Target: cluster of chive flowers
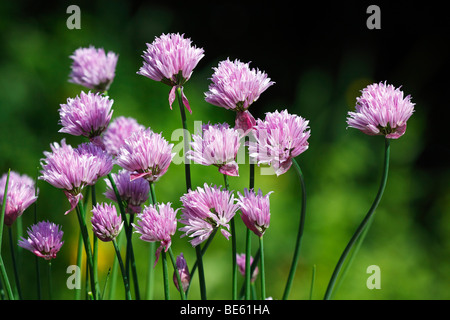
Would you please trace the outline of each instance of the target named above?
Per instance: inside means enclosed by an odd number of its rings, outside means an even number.
[[[77,49],[72,56],[73,62],[69,81],[89,89],[60,105],[60,133],[81,137],[86,140],[75,147],[67,143],[65,138],[50,144],[50,151],[44,151],[39,179],[62,191],[69,203],[65,214],[82,209],[83,191],[103,180],[107,186],[103,196],[111,202],[93,203],[91,225],[94,235],[103,242],[114,242],[123,229],[128,227],[126,218],[117,211],[116,205],[127,214],[138,219],[130,225],[142,241],[160,243],[155,255],[157,263],[162,252],[167,252],[171,247],[177,230],[194,247],[201,245],[218,231],[228,240],[232,237],[231,222],[238,214],[246,227],[261,239],[270,225],[271,215],[269,198],[273,191],[265,193],[260,189],[244,188],[242,193],[205,182],[186,191],[179,199],[179,208],[175,202],[156,203],[150,196],[153,187],[167,172],[175,157],[174,146],[164,136],[141,124],[135,118],[120,116],[112,118],[114,101],[107,94],[114,79],[118,55],[91,47]],[[234,127],[226,123],[205,124],[193,135],[185,158],[202,166],[213,166],[226,177],[239,177],[240,151],[247,147],[250,162],[259,166],[270,166],[278,177],[291,169],[294,159],[309,149],[310,129],[308,120],[287,110],[267,112],[263,119],[255,119],[249,109],[268,88],[275,84],[266,73],[236,59],[226,58],[215,67],[208,90],[204,95],[205,102],[235,112]],[[137,74],[170,86],[169,103],[171,109],[177,93],[183,105],[193,113],[183,89],[203,56],[204,50],[193,45],[191,40],[179,34],[164,34],[147,45],[147,49],[143,54],[143,64]],[[348,113],[347,125],[369,135],[382,135],[389,139],[397,139],[405,133],[407,121],[414,112],[414,103],[398,88],[381,82],[368,85],[356,100],[356,110]],[[42,221],[28,228],[28,237],[18,241],[20,246],[47,260],[54,259],[64,243],[60,226],[48,221]],[[37,200],[38,190],[30,177],[10,172],[4,222],[9,227]],[[177,257],[173,279],[177,288],[186,291],[190,282],[190,274],[183,253]],[[235,255],[239,270],[244,276],[246,255]],[[3,201],[7,174],[0,178],[0,205]],[[251,281],[257,277],[259,268],[255,268]],[[120,168],[117,173],[112,172],[115,165]]]

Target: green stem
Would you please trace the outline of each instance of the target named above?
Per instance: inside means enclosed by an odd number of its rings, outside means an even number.
[[[237,273],[238,271],[236,257],[237,251],[236,246],[237,248],[236,241],[236,231],[234,217],[230,220],[230,225],[232,244],[232,300],[236,300],[237,298]],[[229,185],[228,176],[225,174],[223,174],[224,180],[225,190],[229,190]]]
[[[51,268],[52,270],[51,265],[51,260],[49,260],[48,263],[48,280],[49,300],[52,300],[52,277],[51,274],[52,276]]]
[[[253,274],[259,262],[260,256],[260,249],[259,247],[255,255],[252,263],[250,268],[251,274]],[[241,287],[239,296],[241,300],[242,299],[244,298],[245,288],[245,280]]]
[[[8,227],[9,241],[10,248],[12,261],[13,265],[14,274],[16,286],[16,288],[19,300],[22,300],[22,295],[20,283],[19,273],[16,259],[15,248],[12,231],[12,227]]]
[[[265,280],[265,272],[264,255],[263,236],[261,236],[260,238],[259,236],[260,255],[260,265],[261,271],[260,269],[261,285],[261,299],[264,300],[266,299]]]
[[[196,249],[196,253],[198,265],[199,273],[199,280],[200,286],[201,300],[207,300],[206,289],[205,279],[203,263],[202,258],[202,251],[199,244],[194,248]]]
[[[37,282],[37,294],[38,300],[41,300],[41,283],[40,274],[39,257],[35,255],[34,257],[35,261],[36,278]],[[35,201],[33,206],[34,210],[34,223],[37,224],[37,201]],[[38,179],[39,173],[36,174],[35,183],[35,196],[39,195],[38,194]],[[39,167],[37,167],[37,171],[39,171]]]
[[[176,263],[176,260],[170,247],[169,248],[168,250],[170,258],[171,259],[174,270],[178,284],[180,295],[181,300],[186,300],[186,297],[181,280],[180,273],[178,270]]]
[[[99,298],[98,293],[99,295],[98,282],[94,268],[93,257],[90,243],[89,236],[85,220],[85,216],[83,207],[79,202],[76,208],[77,214],[84,245],[86,254],[89,273],[90,274],[91,288],[93,295],[94,300],[98,300]]]
[[[169,283],[168,276],[168,272],[167,263],[166,254],[164,250],[161,250],[162,267],[163,271],[163,282],[164,288],[165,300],[170,300]]]
[[[156,248],[156,244],[154,242],[150,242],[149,245],[149,265],[147,279],[147,287],[146,298],[149,300],[153,299],[154,291],[154,268]],[[156,194],[154,184],[153,182],[149,182],[150,189],[149,194],[150,192],[149,197],[150,203],[156,206],[157,202]]]
[[[389,169],[390,147],[390,140],[387,138],[385,138],[385,150],[384,165],[382,177],[380,185],[377,194],[373,203],[365,217],[356,230],[343,252],[335,268],[327,288],[324,298],[325,300],[329,300],[332,295],[335,283],[340,271],[347,256],[358,239],[361,234],[364,230],[374,214],[377,207],[381,199],[385,189],[387,182],[388,173]]]
[[[181,89],[179,86],[176,90],[177,98],[179,105],[182,123],[183,129],[184,148],[185,162],[185,173],[186,187],[187,193],[191,188],[191,182],[190,163],[188,158],[187,160],[186,154],[189,149],[190,145],[189,144],[190,139],[189,134],[187,127],[187,121],[186,117],[185,108],[182,101],[182,96]]]
[[[126,245],[127,245],[126,255],[127,265],[131,263],[131,267],[132,273],[134,286],[135,298],[136,300],[140,300],[140,292],[137,274],[136,264],[135,260],[134,251],[132,243],[132,229],[131,220],[129,224],[128,221],[124,205],[117,188],[111,173],[109,173],[108,178],[115,194],[116,198],[124,225],[126,236],[127,241]]]
[[[98,279],[98,239],[93,233],[93,266],[95,275],[95,279]],[[96,195],[96,191],[95,185],[92,185],[91,187],[92,201],[92,208],[97,204]],[[100,294],[100,291],[97,293]]]
[[[313,296],[313,291],[315,283],[316,271],[316,265],[314,265],[313,268],[312,273],[312,277],[310,291],[310,300],[312,300]]]
[[[11,287],[7,274],[1,254],[2,246],[2,238],[4,225],[4,221],[5,215],[8,190],[10,175],[10,170],[9,168],[8,172],[5,186],[2,205],[0,217],[0,267],[1,279],[3,284],[6,288],[6,292],[9,300],[14,300],[14,296]]]
[[[125,270],[122,258],[121,257],[120,251],[117,245],[117,243],[115,239],[112,240],[116,254],[119,264],[122,274],[125,290],[126,300],[131,300],[131,296],[129,283],[127,275],[125,271]]]
[[[250,300],[251,294],[251,268],[250,264],[251,252],[251,235],[252,231],[251,230],[247,228],[246,231],[246,250],[245,271],[245,300]]]
[[[297,267],[300,253],[301,241],[303,234],[304,226],[305,222],[306,208],[306,192],[303,174],[299,165],[295,159],[292,159],[292,161],[300,179],[302,191],[302,201],[299,226],[296,242],[294,254],[288,278],[283,296],[283,300],[287,300],[292,287],[293,281]]]

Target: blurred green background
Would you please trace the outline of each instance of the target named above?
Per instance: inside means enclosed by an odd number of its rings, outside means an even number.
[[[307,190],[307,217],[298,268],[290,299],[309,299],[312,270],[316,265],[316,276],[312,299],[322,299],[333,269],[342,251],[374,199],[381,175],[383,155],[383,137],[368,137],[357,130],[346,128],[346,112],[354,109],[355,99],[366,85],[385,80],[411,95],[417,110],[409,121],[406,135],[391,143],[391,163],[387,187],[369,233],[344,282],[335,295],[334,299],[449,299],[450,200],[448,131],[444,122],[447,107],[449,40],[449,30],[442,12],[431,2],[421,6],[401,1],[394,4],[381,4],[381,30],[368,30],[366,24],[368,2],[325,5],[313,4],[293,10],[288,3],[246,5],[177,2],[81,1],[65,2],[1,1],[0,9],[0,171],[13,170],[36,178],[40,160],[50,144],[64,138],[75,146],[82,139],[58,133],[59,105],[85,89],[68,82],[71,61],[69,57],[77,48],[92,45],[119,54],[116,76],[108,94],[114,99],[114,116],[130,116],[171,140],[171,133],[181,126],[179,111],[168,107],[169,87],[136,74],[142,63],[141,55],[147,44],[163,33],[178,32],[190,37],[195,45],[205,49],[205,54],[184,89],[194,113],[188,115],[188,126],[192,131],[194,121],[234,123],[234,113],[207,104],[204,99],[213,67],[226,58],[239,59],[265,71],[276,84],[268,89],[250,109],[255,117],[264,117],[265,112],[287,109],[311,121],[310,149],[297,158],[304,172]],[[271,197],[271,224],[265,236],[267,295],[281,300],[292,257],[300,211],[300,185],[294,169],[279,177],[257,173],[256,186],[265,192],[274,191]],[[75,213],[64,215],[69,203],[62,192],[39,180],[40,195],[37,204],[37,220],[50,220],[62,226],[65,243],[53,263],[53,299],[72,299],[76,294],[66,287],[67,267],[75,263],[78,229]],[[208,297],[214,299],[230,299],[231,244],[218,234],[204,257]],[[183,165],[173,165],[156,186],[158,201],[180,205],[179,199],[185,190]],[[36,278],[33,255],[17,248],[22,292],[25,299],[36,299]],[[145,293],[148,264],[148,243],[142,242],[135,233],[134,239],[141,290]],[[222,177],[215,168],[192,165],[193,186],[209,183],[222,184]],[[114,257],[112,243],[100,243],[99,270],[102,287]],[[182,251],[191,267],[195,260],[195,251],[178,231],[173,240],[172,249],[177,256]],[[81,8],[81,30],[70,30],[66,27],[67,7],[75,3]],[[33,208],[29,208],[13,228],[15,242],[34,221]],[[366,268],[377,264],[381,271],[381,289],[368,290]],[[248,184],[248,165],[240,165],[240,177],[230,179],[230,188],[241,192]],[[2,252],[10,279],[14,283],[8,237],[5,231]],[[155,269],[156,289],[155,298],[163,299],[161,268],[159,263]],[[238,217],[238,252],[244,252],[245,234],[242,221]],[[46,263],[41,261],[43,298],[47,298]],[[198,281],[195,276],[190,298],[199,299]],[[103,179],[97,186],[97,199],[102,202],[105,185]],[[118,277],[118,290],[112,298],[123,299],[122,283]],[[257,248],[257,238],[253,237],[253,253]],[[171,284],[172,298],[179,298]]]

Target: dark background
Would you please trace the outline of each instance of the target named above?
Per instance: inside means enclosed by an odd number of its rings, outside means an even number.
[[[250,109],[254,117],[264,117],[265,112],[285,109],[309,119],[312,132],[309,150],[299,157],[308,188],[308,218],[296,286],[291,298],[308,299],[312,265],[318,266],[314,298],[321,299],[338,257],[375,196],[381,170],[383,146],[382,137],[370,137],[345,126],[346,113],[352,110],[360,90],[370,83],[384,81],[402,89],[417,104],[405,135],[392,143],[391,168],[388,185],[370,233],[351,272],[336,297],[344,299],[448,299],[449,249],[449,147],[447,130],[450,38],[447,13],[440,2],[359,2],[329,3],[260,2],[251,4],[224,2],[91,1],[57,2],[3,1],[0,5],[0,170],[5,173],[8,168],[35,177],[43,150],[49,150],[49,144],[64,138],[76,145],[80,139],[58,133],[58,108],[67,98],[76,96],[83,88],[67,82],[71,61],[68,57],[77,48],[92,45],[119,53],[116,78],[108,94],[114,99],[114,116],[133,116],[141,123],[170,137],[170,131],[180,127],[178,110],[169,110],[167,103],[168,87],[135,74],[142,64],[141,56],[146,44],[163,33],[179,32],[190,38],[196,46],[204,48],[205,56],[199,63],[185,89],[194,111],[188,120],[212,121],[233,121],[233,114],[205,103],[203,99],[214,66],[223,58],[238,59],[266,72],[276,84],[268,89]],[[268,294],[280,299],[286,273],[289,267],[296,229],[299,200],[299,186],[293,170],[282,176],[257,176],[257,184],[264,192],[275,191],[272,197],[272,223],[267,235]],[[62,192],[40,182],[39,217],[61,223],[66,235],[66,244],[55,264],[54,276],[65,283],[65,266],[73,262],[76,228],[75,216],[62,216],[68,204]],[[208,279],[212,298],[228,298],[227,270],[220,261],[227,261],[229,244],[219,238],[210,250]],[[158,200],[176,202],[183,191],[183,185],[178,182],[183,172],[182,166],[173,166],[158,185]],[[382,267],[382,290],[367,290],[365,268],[372,263]],[[194,185],[206,181],[222,183],[214,169],[193,166]],[[367,6],[377,4],[381,10],[381,30],[369,30],[366,26]],[[81,8],[81,30],[68,30],[66,7],[75,3]],[[195,260],[193,252],[183,239],[174,242],[175,253],[183,248],[190,264]],[[240,191],[247,182],[245,165],[240,178],[230,182],[233,188]],[[23,267],[24,284],[34,288],[34,272]],[[55,290],[60,298],[72,298],[72,293],[63,285]],[[18,234],[33,222],[32,215],[25,213]],[[108,268],[111,251],[106,251],[104,271]],[[145,252],[146,245],[137,241],[136,246]],[[30,259],[31,254],[24,252],[22,259]],[[140,265],[145,278],[145,262]],[[9,248],[5,239],[5,257]]]

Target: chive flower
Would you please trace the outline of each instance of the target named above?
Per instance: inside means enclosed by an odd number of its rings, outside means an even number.
[[[294,114],[289,114],[286,109],[280,112],[267,112],[264,120],[258,119],[253,131],[253,137],[248,143],[249,155],[252,161],[258,164],[266,164],[272,166],[278,176],[286,172],[292,166],[292,159],[299,155],[308,149],[309,145],[308,140],[310,136],[310,131],[308,125],[310,122],[299,116]]]
[[[67,144],[63,138],[60,145],[56,142],[50,145],[52,152],[44,151],[45,158],[41,160],[42,171],[39,179],[47,182],[55,187],[63,190],[71,205],[70,209],[64,213],[66,214],[73,210],[77,205],[79,200],[83,198],[82,191],[85,186],[95,184],[99,178],[105,176],[111,172],[113,164],[111,156],[106,153],[102,148],[91,143],[84,143],[75,148]]]
[[[272,192],[268,193],[264,196],[260,188],[256,194],[252,189],[251,191],[246,188],[244,190],[244,195],[238,192],[238,197],[237,202],[239,206],[241,213],[241,217],[245,225],[259,237],[262,237],[266,230],[269,226],[270,222],[270,202],[269,197]]]
[[[115,77],[115,72],[118,59],[118,55],[112,52],[105,53],[103,48],[96,49],[93,45],[86,48],[78,48],[70,57],[73,61],[71,67],[71,72],[69,76],[69,82],[81,85],[89,89],[100,92],[104,92],[108,90]]]
[[[106,151],[114,157],[119,153],[119,149],[125,142],[125,141],[133,132],[145,129],[143,125],[139,124],[136,119],[129,117],[120,116],[111,121],[103,135],[103,142]]]
[[[213,105],[236,111],[236,118],[235,125],[236,129],[242,129],[244,133],[248,133],[255,124],[255,120],[248,110],[251,104],[257,100],[263,92],[275,83],[268,77],[266,73],[258,69],[250,68],[249,63],[244,63],[236,59],[232,62],[228,57],[227,60],[219,62],[218,66],[213,68],[214,72],[211,79],[212,83],[209,85],[209,89],[205,94],[205,101]]]
[[[62,241],[63,233],[59,225],[48,221],[42,221],[33,225],[27,230],[28,238],[26,239],[23,237],[19,240],[18,245],[23,248],[28,250],[37,256],[45,259],[46,260],[50,260],[56,258],[57,253],[59,252],[64,242]]]
[[[111,175],[113,180],[115,184],[121,200],[125,203],[125,211],[130,214],[139,213],[142,211],[142,205],[148,200],[149,196],[150,188],[149,183],[145,179],[141,178],[136,179],[132,181],[130,180],[131,176],[131,172],[121,169],[117,174],[113,173]],[[117,202],[116,195],[112,187],[109,179],[105,179],[106,184],[107,188],[104,194],[107,198],[113,201]]]
[[[120,215],[118,215],[115,206],[105,203],[99,203],[93,206],[92,213],[93,215],[91,219],[92,228],[94,233],[97,238],[104,242],[108,242],[114,240],[119,234],[123,226],[123,222]]]
[[[182,214],[178,222],[186,225],[178,230],[185,232],[181,237],[187,236],[193,238],[190,242],[195,247],[207,239],[214,230],[220,229],[223,236],[227,239],[231,236],[229,222],[233,218],[239,207],[235,202],[233,192],[225,189],[221,191],[221,187],[211,186],[205,183],[203,187],[199,187],[195,190],[191,190],[181,197],[182,206],[181,210]]]
[[[25,174],[21,175],[17,172],[11,171],[8,186],[7,195],[7,199],[5,207],[5,212],[4,223],[9,227],[13,224],[16,219],[21,216],[26,209],[37,200],[37,195],[35,195],[35,181]],[[0,178],[0,211],[2,208],[3,203],[7,177],[7,173]]]
[[[190,279],[189,269],[188,268],[187,263],[182,252],[181,254],[177,256],[176,261],[176,270],[174,270],[173,276],[173,280],[175,285],[178,290],[180,290],[180,286],[179,286],[176,274],[177,270],[179,273],[181,282],[181,286],[184,292],[186,292],[187,288],[189,287]]]
[[[361,96],[357,98],[356,107],[356,112],[348,112],[347,123],[349,127],[355,128],[368,135],[383,135],[390,139],[397,139],[405,133],[407,125],[407,121],[413,113],[415,104],[411,102],[411,95],[404,97],[404,93],[398,88],[381,82],[369,85],[361,91]]]
[[[245,270],[246,258],[246,254],[244,253],[240,254],[236,254],[236,261],[240,274],[245,277]],[[251,277],[251,282],[253,282],[256,280],[258,273],[259,272],[258,267],[255,267],[254,271]],[[253,262],[253,257],[250,257],[250,266]]]
[[[187,158],[199,164],[207,166],[212,165],[217,166],[222,174],[233,176],[239,176],[237,160],[236,159],[240,146],[240,140],[241,136],[239,131],[229,127],[226,123],[214,125],[206,124],[202,126],[202,131],[197,134],[193,134],[191,145],[192,149],[187,152]]]
[[[158,181],[160,177],[166,173],[170,165],[175,153],[172,154],[173,144],[170,144],[163,138],[161,133],[159,134],[154,133],[150,128],[144,130],[136,131],[128,138],[120,149],[115,159],[115,163],[125,169],[132,172],[130,178],[132,180],[139,178],[143,178],[150,182],[154,182]]]
[[[147,43],[147,49],[142,56],[144,60],[143,65],[136,74],[138,74],[168,85],[172,87],[169,94],[169,102],[171,110],[175,97],[175,89],[180,88],[181,90],[183,103],[190,113],[192,112],[187,99],[183,92],[183,86],[191,77],[193,70],[204,56],[204,50],[192,45],[191,39],[184,37],[184,34],[174,33],[169,34],[163,34],[155,39],[151,44]]]
[[[160,242],[160,245],[156,251],[156,255],[155,266],[158,261],[160,253],[163,249],[166,253],[171,245],[171,237],[175,234],[177,225],[176,213],[179,209],[174,210],[170,203],[162,203],[155,205],[146,206],[141,214],[137,215],[138,219],[137,224],[132,224],[135,229],[135,232],[141,234],[140,239],[149,242]]]

